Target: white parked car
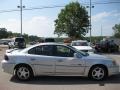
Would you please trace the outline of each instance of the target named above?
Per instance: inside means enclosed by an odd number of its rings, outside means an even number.
[[[86,40],[75,40],[77,41],[73,41],[71,42],[71,46],[72,46],[77,49],[85,52],[94,52],[93,48],[90,46]]]
[[[83,52],[79,51],[76,49],[72,47],[61,44],[49,43],[40,43],[42,44],[35,45],[22,50],[14,50],[10,52],[5,54],[4,60],[2,60],[2,68],[4,72],[15,75],[19,80],[28,80],[30,79],[34,76],[42,75],[55,76],[82,76],[89,77],[96,80],[101,80],[107,77],[108,76],[114,75],[119,73],[119,67],[117,63],[113,60],[110,58],[100,55],[94,54],[90,54]]]

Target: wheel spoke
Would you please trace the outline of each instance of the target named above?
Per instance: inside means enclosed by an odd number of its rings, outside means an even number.
[[[93,76],[96,76],[97,75],[95,71],[93,72]]]
[[[18,74],[21,78],[22,75],[21,72],[18,72]]]
[[[29,78],[30,73],[28,69],[25,67],[21,67],[20,69],[19,67],[17,74],[20,79],[25,79]]]

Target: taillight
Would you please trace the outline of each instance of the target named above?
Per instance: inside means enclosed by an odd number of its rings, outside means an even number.
[[[9,59],[7,55],[5,55],[4,58],[7,62]]]

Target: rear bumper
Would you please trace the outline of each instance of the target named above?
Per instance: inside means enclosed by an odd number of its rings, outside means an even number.
[[[2,67],[3,72],[10,73],[8,74],[13,74],[14,72],[14,68],[15,64],[13,63],[8,63],[7,61],[3,60],[1,61]]]

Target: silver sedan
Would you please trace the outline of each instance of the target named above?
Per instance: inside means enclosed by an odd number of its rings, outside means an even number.
[[[75,48],[61,44],[51,43],[40,43],[42,44],[34,45],[32,46],[22,50],[12,50],[6,53],[5,56],[4,60],[2,60],[2,68],[4,72],[9,73],[15,75],[17,79],[22,80],[28,80],[32,78],[34,76],[42,75],[53,76],[83,76],[88,77],[95,80],[102,80],[109,76],[114,75],[119,73],[119,67],[117,63],[113,60],[112,59],[101,55],[95,54],[90,54],[76,50]]]

